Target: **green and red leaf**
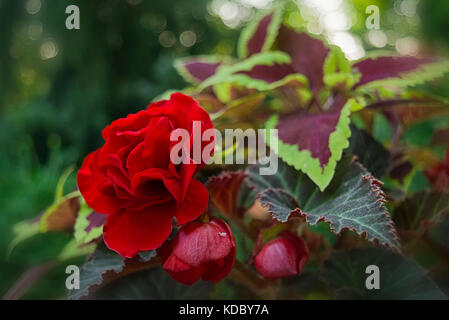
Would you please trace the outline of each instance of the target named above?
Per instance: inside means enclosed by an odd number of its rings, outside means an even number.
[[[449,61],[441,61],[434,58],[403,56],[380,56],[378,57],[369,57],[358,62],[353,65],[354,70],[360,72],[361,76],[360,80],[354,87],[381,87],[387,85],[395,85],[403,87],[416,85],[440,77],[449,71]]]
[[[277,39],[278,49],[288,54],[291,58],[291,66],[295,73],[303,74],[308,80],[311,90],[316,93],[324,86],[324,64],[329,53],[330,49],[326,46],[322,40],[312,37],[305,33],[297,32],[287,27],[283,26],[279,29],[279,34]]]
[[[275,9],[268,12],[262,12],[259,16],[252,20],[248,26],[243,30],[239,39],[238,48],[238,54],[239,58],[246,58],[256,53],[267,51],[271,48],[276,38],[279,27],[282,21],[283,10],[283,6],[279,5]]]
[[[106,220],[106,215],[97,212],[90,208],[83,202],[76,221],[74,231],[74,236],[76,240],[79,244],[85,244],[95,240],[101,237],[103,230],[103,226]]]
[[[174,63],[174,67],[183,78],[188,82],[194,84],[198,84],[204,81],[214,75],[226,59],[223,57],[216,56],[210,55],[212,56],[195,56],[177,59]]]
[[[266,125],[268,129],[278,129],[278,136],[267,140],[272,146],[272,139],[277,139],[279,156],[288,164],[305,173],[323,190],[328,186],[333,177],[337,162],[340,160],[343,150],[349,146],[349,138],[351,134],[350,126],[350,114],[352,109],[356,109],[358,105],[356,101],[352,99],[347,101],[341,98],[335,99],[331,108],[327,111],[315,113],[311,113],[303,109],[296,110],[295,112],[286,115],[274,116],[269,119]]]
[[[256,89],[260,91],[273,90],[292,81],[298,82],[300,87],[306,87],[307,81],[304,75],[293,72],[290,64],[291,60],[287,54],[277,51],[271,51],[269,52],[257,53],[242,61],[233,65],[221,67],[216,74],[202,83],[200,89],[219,84],[230,83],[250,89]]]

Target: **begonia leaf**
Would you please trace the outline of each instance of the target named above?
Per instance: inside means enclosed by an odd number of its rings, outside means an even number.
[[[344,251],[340,251],[334,252],[324,264],[323,274],[323,278],[329,282],[335,293],[335,298],[356,300],[363,299],[388,300],[421,300],[425,299],[438,300],[446,300],[447,298],[441,290],[426,274],[426,270],[411,260],[401,255],[382,248],[361,248]],[[378,273],[379,284],[378,288],[372,289],[367,289],[367,283],[371,283],[368,278],[373,271],[367,274],[367,266],[373,266],[378,268],[379,274]]]
[[[369,241],[378,243],[399,251],[399,243],[393,222],[385,206],[386,199],[381,187],[382,183],[376,179],[362,166],[347,156],[339,164],[336,171],[336,175],[332,182],[324,192],[320,191],[308,177],[282,161],[279,162],[277,174],[270,176],[258,175],[257,166],[248,169],[249,183],[259,192],[258,196],[259,200],[268,210],[274,219],[285,222],[292,216],[303,216],[309,224],[314,225],[322,221],[327,222],[334,233],[339,234],[342,230],[349,229],[364,237]]]

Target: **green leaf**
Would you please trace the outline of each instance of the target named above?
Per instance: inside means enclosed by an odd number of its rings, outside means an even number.
[[[412,231],[423,232],[443,220],[443,216],[449,211],[449,193],[445,192],[438,192],[422,191],[416,193],[403,201],[394,211],[394,220],[399,229],[403,230]]]
[[[437,243],[449,250],[449,214],[446,213],[442,218],[442,221],[441,221],[430,230],[429,234],[430,238],[434,240]]]
[[[360,163],[377,178],[383,177],[387,172],[390,166],[390,152],[386,149],[366,132],[366,131],[358,129],[354,126],[351,126],[351,132],[350,145],[348,151],[357,156]]]
[[[103,224],[97,225],[91,223],[88,218],[94,213],[93,209],[87,206],[87,204],[83,201],[79,212],[76,221],[74,231],[74,236],[78,244],[83,244],[88,243],[94,240],[99,238],[102,234],[103,228]]]
[[[375,114],[373,124],[372,134],[375,140],[376,140],[380,143],[387,143],[391,141],[393,133],[391,124],[390,123],[386,117],[382,114],[378,113],[379,114]]]
[[[329,259],[324,263],[323,276],[331,285],[335,291],[336,299],[367,299],[390,300],[415,300],[430,299],[435,300],[448,299],[438,287],[426,274],[425,270],[414,262],[408,259],[403,256],[381,248],[363,248],[346,251],[341,251],[333,253]],[[367,277],[371,274],[366,274],[366,268],[371,265],[376,265],[380,271],[380,289],[367,290],[366,286]]]
[[[70,175],[73,171],[73,167],[66,169],[59,179],[56,188],[54,201],[45,211],[41,213],[35,218],[17,223],[13,227],[14,238],[9,245],[7,251],[7,256],[8,258],[16,246],[22,242],[40,233],[44,233],[50,231],[72,231],[74,226],[79,207],[79,202],[80,195],[79,191],[74,191],[64,196],[63,195],[65,183]]]
[[[380,88],[388,86],[398,86],[404,88],[419,85],[431,80],[439,78],[449,72],[449,63],[448,59],[443,61],[422,63],[418,63],[418,66],[414,66],[410,68],[410,71],[396,72],[398,73],[393,72],[389,73],[390,69],[386,64],[384,68],[380,62],[378,69],[385,69],[383,76],[379,76],[378,79],[375,78],[371,81],[364,80],[364,72],[362,70],[362,84],[357,88],[363,91],[363,90],[367,89]],[[391,59],[394,64],[394,59],[397,59],[396,65],[404,63],[402,60],[413,59],[412,57],[379,57],[376,59],[366,59],[366,61],[371,60],[374,64],[376,60],[382,61],[384,60]],[[365,63],[364,59],[353,66],[357,68],[357,64]]]
[[[250,89],[255,89],[259,91],[270,91],[295,81],[297,87],[302,88],[307,87],[307,79],[304,75],[298,74],[290,74],[286,76],[279,80],[272,82],[268,82],[264,80],[260,79],[256,79],[244,74],[231,74],[226,79],[227,82]]]
[[[341,110],[337,124],[334,130],[330,135],[328,141],[328,147],[330,151],[330,156],[324,166],[322,164],[318,158],[314,158],[308,149],[301,150],[302,146],[289,144],[282,141],[277,137],[272,137],[266,140],[271,147],[274,140],[277,140],[279,157],[283,159],[286,163],[307,174],[312,181],[323,191],[330,183],[334,175],[337,163],[341,158],[344,149],[349,146],[349,138],[351,134],[350,126],[350,114],[352,108],[357,108],[358,103],[354,100],[350,99]],[[267,129],[275,129],[278,124],[278,116],[273,116],[267,121],[266,125]]]
[[[13,230],[14,238],[10,243],[8,247],[6,255],[8,260],[10,255],[17,245],[26,240],[40,233],[39,222],[40,216],[38,219],[34,219],[20,222],[13,226]]]
[[[345,56],[341,49],[336,46],[332,46],[330,51],[324,63],[324,82],[327,86],[331,88],[340,87],[343,89],[347,90],[353,87],[360,79],[360,73],[352,71],[352,66],[349,60]]]
[[[79,191],[75,191],[63,197],[56,200],[49,208],[45,210],[39,221],[40,232],[57,231],[72,231],[74,226],[79,209],[79,201],[80,195]]]
[[[69,260],[73,258],[90,254],[94,251],[97,245],[94,243],[86,245],[82,244],[81,246],[75,239],[73,239],[65,246],[61,252],[58,257],[58,261],[64,261]]]
[[[267,12],[260,12],[245,28],[241,33],[239,40],[237,49],[239,58],[245,58],[254,54],[270,50],[276,38],[282,20],[283,12],[283,5],[278,5],[275,9]]]
[[[322,221],[329,223],[332,231],[338,235],[343,229],[349,229],[364,237],[369,241],[378,243],[399,250],[399,244],[393,223],[384,205],[385,196],[380,187],[381,183],[376,179],[360,165],[346,156],[338,165],[335,178],[325,191],[321,192],[307,176],[298,172],[292,167],[281,161],[279,163],[277,174],[270,176],[262,176],[258,174],[258,168],[254,167],[248,170],[249,181],[259,192],[259,201],[265,206],[275,219],[284,222],[291,216],[304,216],[309,224],[314,225]]]

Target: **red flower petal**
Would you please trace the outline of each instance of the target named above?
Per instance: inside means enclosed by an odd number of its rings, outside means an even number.
[[[108,214],[117,212],[124,204],[124,201],[115,197],[109,196],[99,191],[98,186],[105,180],[104,175],[100,173],[96,174],[92,173],[91,167],[96,163],[99,150],[93,152],[86,157],[77,175],[77,183],[80,191],[83,195],[86,202],[91,208],[100,213]]]
[[[222,265],[217,263],[213,263],[209,264],[204,273],[202,277],[203,281],[208,281],[217,282],[221,280],[227,276],[232,269],[234,265],[236,256],[236,251],[234,247],[229,254],[225,257]]]
[[[171,218],[174,213],[175,208],[174,203],[171,205],[166,204],[157,206],[152,206],[141,212],[131,211],[124,211],[107,216],[107,219],[103,229],[103,235],[106,245],[111,249],[117,252],[123,257],[130,258],[140,252],[158,248],[167,239],[171,232],[172,228]]]
[[[185,263],[195,267],[224,258],[229,254],[233,247],[233,243],[227,230],[222,225],[217,223],[213,219],[210,223],[194,222],[187,225],[180,230],[174,240],[173,247],[173,254]]]
[[[197,281],[201,276],[203,272],[203,267],[193,267],[187,264],[186,264],[176,257],[176,255],[172,254],[172,246],[171,241],[164,245],[159,252],[159,254],[163,262],[162,266],[167,273],[174,279],[177,281],[187,285],[191,285]]]
[[[190,184],[187,191],[185,198],[181,205],[177,210],[176,214],[177,222],[180,225],[187,223],[196,219],[202,214],[206,211],[208,204],[209,193],[203,184],[197,180],[193,179]]]
[[[135,174],[131,181],[131,186],[134,191],[142,197],[144,197],[148,200],[149,204],[154,204],[169,201],[168,191],[175,200],[179,201],[181,193],[181,185],[178,179],[165,170],[156,168],[150,168],[152,169],[147,169]]]

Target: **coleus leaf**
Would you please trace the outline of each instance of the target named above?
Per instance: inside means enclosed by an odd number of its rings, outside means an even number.
[[[331,287],[335,290],[336,299],[352,299],[405,300],[420,300],[424,299],[439,300],[447,298],[437,285],[427,276],[426,271],[420,266],[411,260],[403,256],[382,248],[363,248],[344,251],[334,252],[324,264],[323,273],[323,278],[330,283]],[[377,266],[380,273],[379,278],[380,284],[379,289],[373,290],[368,290],[366,286],[367,276],[366,272],[367,267],[372,265]]]
[[[225,83],[231,83],[248,88],[261,91],[274,89],[289,82],[294,80],[300,82],[304,87],[307,83],[307,79],[303,75],[294,73],[290,65],[291,58],[285,53],[278,51],[271,51],[262,53],[255,54],[248,58],[234,65],[221,67],[215,75],[202,83],[199,89],[203,89],[209,86]]]
[[[399,250],[399,243],[393,223],[384,205],[386,200],[381,188],[381,182],[376,179],[359,164],[346,156],[339,164],[336,171],[336,175],[329,187],[322,193],[307,176],[298,172],[292,167],[280,160],[277,175],[263,176],[258,174],[256,166],[248,170],[249,184],[255,187],[259,193],[259,201],[265,206],[275,219],[284,222],[291,216],[304,216],[309,224],[314,225],[322,221],[329,223],[332,231],[337,234],[346,229],[350,229],[366,237],[367,240],[372,242],[376,241],[380,244]]]
[[[254,94],[249,94],[243,97],[234,99],[228,103],[224,106],[218,111],[210,115],[212,120],[219,118],[223,119],[227,119],[232,122],[235,123],[242,120],[251,119],[254,115],[254,111],[264,102],[265,96],[263,93],[252,93]]]
[[[75,225],[74,232],[74,236],[78,244],[83,244],[88,243],[102,236],[103,226],[106,220],[106,214],[101,214],[88,207],[86,203],[83,201],[81,208],[78,214]]]
[[[361,73],[361,79],[354,87],[367,88],[380,87],[388,85],[396,85],[402,87],[412,86],[424,83],[424,82],[438,78],[449,72],[449,61],[439,61],[433,58],[429,58],[397,56],[380,56],[378,57],[369,57],[358,62],[353,65],[354,69]]]
[[[268,51],[271,47],[276,38],[279,27],[282,21],[283,9],[283,5],[278,5],[275,9],[267,12],[262,12],[245,27],[240,36],[237,49],[239,58],[245,58],[257,53]]]
[[[349,125],[351,109],[358,109],[358,104],[355,100],[351,99],[346,102],[343,98],[339,98],[334,100],[333,106],[327,111],[316,113],[310,113],[302,109],[289,114],[279,116],[275,115],[268,120],[266,125],[267,129],[278,129],[278,135],[277,140],[278,146],[278,154],[288,164],[305,173],[323,190],[328,186],[333,177],[336,165],[342,155],[343,150],[349,146],[349,139],[351,132]],[[272,140],[277,138],[273,137],[266,141],[272,146]]]
[[[175,68],[182,77],[188,82],[194,84],[198,84],[212,76],[216,73],[218,68],[226,61],[225,57],[210,55],[209,56],[203,55],[199,56],[193,56],[179,59],[175,60],[174,65]]]
[[[297,32],[285,26],[282,26],[279,31],[277,40],[278,50],[285,52],[291,57],[291,65],[294,73],[299,73],[305,75],[308,80],[311,90],[316,93],[324,86],[324,63],[330,51],[326,46],[322,40],[312,37],[305,33]]]
[[[423,232],[427,230],[431,227],[442,221],[444,215],[449,212],[449,192],[436,192],[423,191],[416,193],[403,201],[394,211],[394,220],[399,230],[410,231]]]
[[[79,204],[79,196],[77,193],[72,196],[66,197],[55,203],[45,211],[40,220],[40,228],[41,232],[54,231],[72,231],[74,226],[80,205]]]
[[[324,63],[324,76],[323,80],[327,87],[334,88],[338,90],[345,91],[353,87],[360,79],[360,74],[357,72],[353,72],[351,62],[347,59],[342,51],[339,47],[335,46],[331,46],[330,51]]]
[[[115,252],[110,250],[102,243],[97,248],[93,253],[88,262],[83,265],[80,271],[80,289],[69,291],[69,299],[81,299],[87,297],[100,287],[104,286],[109,283],[125,275],[149,268],[155,263],[146,257],[142,260],[139,255],[132,259],[125,259]],[[151,251],[151,258],[156,255],[156,251]]]

